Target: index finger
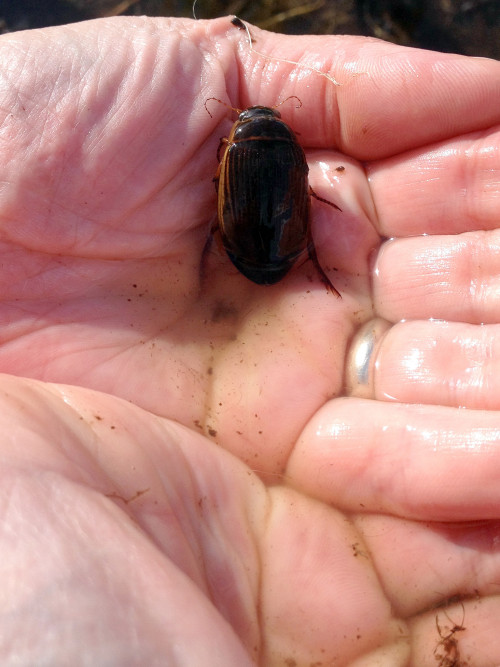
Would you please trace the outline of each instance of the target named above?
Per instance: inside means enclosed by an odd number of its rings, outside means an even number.
[[[500,63],[492,60],[407,48],[373,39],[346,35],[322,36],[289,36],[270,33],[249,26],[254,43],[252,48],[245,33],[232,25],[228,17],[204,23],[210,39],[219,40],[224,36],[235,46],[234,51],[224,49],[218,63],[223,67],[228,94],[233,104],[240,107],[261,104],[270,106],[290,95],[297,95],[304,103],[299,112],[292,108],[287,114],[293,127],[301,136],[301,142],[308,147],[335,148],[361,160],[374,160],[474,130],[484,129],[500,121]],[[328,73],[341,85],[336,85],[320,73]]]

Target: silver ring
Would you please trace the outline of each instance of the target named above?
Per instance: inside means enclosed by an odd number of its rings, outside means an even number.
[[[353,337],[347,353],[346,366],[346,395],[367,398],[375,398],[375,389],[374,385],[378,351],[381,343],[386,333],[392,326],[389,322],[380,318],[375,318],[364,324]]]

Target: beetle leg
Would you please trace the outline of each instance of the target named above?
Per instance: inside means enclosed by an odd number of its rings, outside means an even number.
[[[218,228],[218,221],[216,216],[210,225],[210,229],[203,249],[200,261],[200,283],[204,283],[205,273],[205,269],[208,255],[210,251],[212,244],[214,235]]]
[[[215,185],[216,193],[218,193],[219,187],[219,181],[222,164],[222,159],[221,161],[220,153],[222,146],[229,142],[228,138],[221,138],[220,141],[219,146],[217,150],[217,157],[219,164],[215,175],[213,181]]]
[[[199,273],[200,277],[200,282],[203,283],[206,274],[205,269],[214,238],[217,244],[217,246],[221,255],[225,255],[225,250],[222,238],[220,225],[217,216],[215,216],[210,225],[210,227],[205,244],[202,251],[200,262],[200,269]]]
[[[319,201],[320,201],[327,204],[340,211],[342,211],[343,210],[334,203],[326,199],[321,197],[315,193],[311,186],[309,184],[309,194]]]
[[[219,145],[217,151],[217,159],[219,163],[219,167],[216,178],[218,176],[220,170],[221,156],[221,148],[229,143],[229,139],[226,137],[222,137],[220,140]]]
[[[219,162],[216,173],[213,179],[212,179],[215,185],[216,193],[218,193],[219,185],[220,174],[222,165],[222,162],[219,156],[222,145],[228,141],[226,138],[221,138],[218,150],[217,151],[217,157]]]
[[[340,293],[338,291],[334,286],[329,278],[321,266],[318,259],[315,247],[312,241],[308,245],[308,252],[309,256],[319,274],[320,279],[324,283],[328,290],[332,292],[337,298],[342,298]]]
[[[321,266],[319,262],[313,240],[311,235],[309,235],[308,246],[308,253],[310,258],[317,270],[323,283],[324,283],[329,290],[339,298],[341,298],[340,294],[333,285],[329,278]],[[329,205],[337,210],[342,211],[336,204],[316,194],[309,184],[309,194],[318,200]]]
[[[321,280],[327,288],[330,291],[338,298],[342,298],[339,292],[334,286],[329,278],[323,269],[318,259],[316,250],[312,236],[311,228],[309,228],[308,237],[307,249],[309,257],[316,269],[318,273]]]

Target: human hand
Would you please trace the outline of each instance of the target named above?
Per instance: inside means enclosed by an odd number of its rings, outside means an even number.
[[[120,664],[192,664],[213,654],[215,664],[243,664],[243,652],[265,665],[314,662],[352,664],[439,664],[457,650],[472,664],[496,664],[500,647],[480,639],[496,622],[498,418],[493,370],[495,326],[495,232],[498,186],[498,63],[416,51],[354,37],[288,38],[254,31],[258,51],[293,61],[312,51],[324,72],[332,66],[340,88],[309,70],[257,56],[227,18],[212,22],[118,19],[3,37],[2,271],[0,368],[8,374],[73,385],[72,389],[3,377],[6,478],[4,503],[17,510],[10,522],[23,550],[14,554],[4,533],[2,552],[10,554],[11,603],[36,611],[61,570],[69,606],[59,588],[51,589],[46,616],[52,628],[68,622],[68,645],[29,645],[75,661],[82,644]],[[276,287],[249,284],[214,247],[201,280],[200,258],[215,205],[212,177],[218,140],[231,127],[222,104],[206,114],[204,100],[214,96],[240,107],[275,103],[297,94],[303,106],[280,109],[309,153],[313,188],[343,208],[342,215],[313,202],[313,231],[321,263],[329,272],[343,300],[328,294],[309,262],[295,269]],[[374,332],[374,353],[359,364],[351,338],[363,323]],[[268,481],[285,481],[270,489],[220,449],[226,449]],[[81,618],[98,621],[103,642],[78,624]],[[433,608],[447,599],[463,600],[448,610],[452,622]],[[19,596],[28,571],[31,595]],[[466,627],[444,640],[453,624]],[[42,555],[36,568],[31,561],[34,548]],[[350,396],[343,398],[345,365]],[[490,410],[469,413],[458,406]]]

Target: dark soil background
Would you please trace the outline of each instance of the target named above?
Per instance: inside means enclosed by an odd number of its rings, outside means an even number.
[[[291,34],[348,34],[367,35],[401,44],[442,51],[500,59],[500,0],[198,0],[195,11],[197,18],[211,18],[232,14],[266,29]],[[0,31],[4,32],[55,25],[106,16],[126,15],[174,16],[193,17],[191,0],[0,0]]]

